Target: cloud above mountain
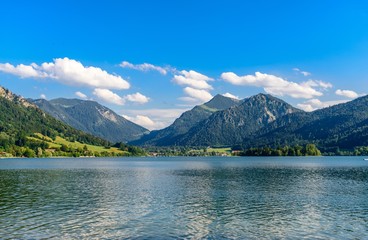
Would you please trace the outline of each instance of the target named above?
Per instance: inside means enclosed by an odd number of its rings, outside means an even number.
[[[178,99],[186,102],[190,104],[199,104],[205,102],[209,100],[213,97],[209,91],[214,89],[208,82],[214,81],[214,79],[193,70],[188,71],[183,70],[173,77],[172,81],[178,85],[187,86],[182,91],[187,95]]]
[[[0,63],[0,71],[6,73],[10,74],[15,75],[21,78],[45,78],[50,76],[48,74],[37,69],[39,67],[35,64],[28,65],[20,64],[15,66],[9,63]]]
[[[357,92],[350,90],[343,90],[339,89],[335,91],[335,94],[341,96],[342,96],[353,99],[358,97],[362,94],[355,93]]]
[[[297,104],[297,107],[304,110],[304,111],[308,111],[308,112],[323,108],[329,107],[338,104],[347,102],[350,100],[342,100],[328,101],[324,101],[324,102],[318,99],[311,99],[309,100],[308,100],[303,103]]]
[[[213,81],[213,79],[209,77],[192,70],[188,71],[182,70],[184,71],[180,71],[180,74],[176,75],[174,75],[173,80],[173,82],[179,85],[184,85],[188,86],[192,88],[199,89],[212,90],[213,88],[209,83],[208,85],[208,81]]]
[[[122,116],[135,123],[143,126],[150,130],[157,129],[161,129],[173,123],[175,119],[177,119],[181,114],[190,109],[184,108],[177,108],[161,109],[154,108],[150,109],[144,109],[136,110],[126,109],[119,111]]]
[[[142,104],[146,103],[151,99],[138,92],[134,94],[131,94],[127,95],[123,98],[128,101],[137,103]]]
[[[139,125],[144,127],[149,130],[153,130],[157,128],[157,122],[156,124],[153,120],[146,116],[141,115],[131,116],[125,115],[121,115],[128,120],[133,122]]]
[[[33,63],[29,65],[20,64],[15,66],[9,63],[0,63],[0,71],[21,77],[22,78],[47,78],[66,85],[75,86],[81,86],[97,88],[113,89],[117,89],[121,90],[130,88],[130,84],[119,75],[111,74],[104,70],[98,67],[89,66],[85,66],[80,62],[72,59],[66,58],[57,58],[52,62],[45,62],[40,65]]]
[[[80,98],[83,99],[87,99],[87,95],[86,95],[83,93],[79,91],[75,92],[75,95]]]
[[[239,100],[240,99],[239,96],[236,96],[232,94],[227,92],[228,93],[222,94],[223,96],[235,99]]]
[[[111,91],[112,90],[96,88],[93,92],[94,95],[99,99],[107,103],[109,103],[117,105],[123,105],[125,104],[125,100],[117,94]]]
[[[128,101],[131,102],[141,104],[147,103],[150,99],[146,96],[138,92],[133,94],[129,94],[125,96],[122,97],[108,89],[104,89],[96,88],[93,92],[93,93],[96,97],[104,102],[122,106],[123,105]]]
[[[317,82],[307,82],[299,83],[288,81],[280,77],[268,74],[257,72],[253,75],[238,76],[238,75],[232,72],[226,72],[221,74],[221,78],[225,81],[230,83],[234,85],[243,86],[249,86],[262,87],[266,93],[272,94],[276,96],[289,96],[295,98],[304,98],[308,99],[324,95],[321,91],[316,90],[312,85],[315,84],[321,85]]]
[[[185,87],[183,90],[188,96],[181,100],[183,100],[189,102],[194,102],[198,101],[202,102],[206,102],[212,99],[213,97],[209,92],[205,90],[197,89],[189,87]]]
[[[163,75],[166,75],[168,71],[174,70],[170,67],[164,67],[156,66],[152,64],[148,63],[138,64],[133,64],[129,62],[125,61],[123,61],[119,66],[123,68],[133,69],[136,70],[145,72],[150,71],[156,71]]]
[[[319,88],[323,90],[326,90],[333,87],[333,85],[331,83],[325,82],[318,80],[310,80],[312,79],[309,80],[305,82],[301,83],[301,85],[306,86],[312,87]]]

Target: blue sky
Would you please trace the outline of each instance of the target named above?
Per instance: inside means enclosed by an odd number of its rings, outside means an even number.
[[[216,94],[225,94],[243,98],[262,92],[272,94],[298,107],[309,111],[353,99],[368,92],[368,3],[364,1],[187,1],[6,1],[1,4],[0,15],[2,26],[0,33],[0,84],[25,97],[51,99],[60,97],[93,99],[134,121],[151,129],[157,129],[168,125],[184,111],[208,100]]]

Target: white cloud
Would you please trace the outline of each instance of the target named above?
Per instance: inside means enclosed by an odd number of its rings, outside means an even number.
[[[144,115],[150,117],[151,119],[160,118],[164,118],[175,119],[179,117],[182,113],[190,109],[186,108],[172,108],[164,109],[154,108],[152,109],[132,110],[127,110],[129,109],[124,110],[124,113],[128,115]]]
[[[311,99],[303,103],[297,104],[297,108],[298,107],[306,111],[313,111],[319,109],[329,107],[338,104],[347,102],[349,100],[343,100],[329,101],[323,102],[318,99]]]
[[[42,99],[47,99],[47,98],[45,94],[41,94],[40,97]]]
[[[131,94],[127,95],[123,98],[128,101],[137,103],[142,104],[146,103],[148,102],[150,98],[147,97],[138,92],[134,94]]]
[[[293,82],[288,81],[276,76],[257,72],[253,75],[239,76],[232,72],[226,72],[221,75],[222,79],[234,85],[254,86],[258,87],[262,87],[267,93],[272,94],[278,96],[290,96],[294,98],[312,98],[317,96],[321,96],[324,94],[318,91],[307,84],[300,84]]]
[[[305,76],[310,76],[311,74],[311,73],[304,71],[299,72]]]
[[[28,65],[20,64],[16,66],[10,65],[12,64],[6,63],[4,64],[0,63],[0,71],[18,76],[22,78],[28,78],[32,77],[39,78],[43,78],[48,77],[48,74],[40,71],[34,68],[35,64]]]
[[[63,84],[75,86],[85,86],[98,88],[115,89],[128,89],[131,85],[120,76],[110,74],[100,68],[91,66],[84,66],[81,62],[67,58],[57,58],[52,62],[48,63],[46,62],[39,65],[33,63],[30,65],[24,65],[22,64],[15,66],[8,63],[0,64],[0,71],[19,76],[23,78],[27,78],[31,77],[36,78],[50,78]]]
[[[90,66],[88,67],[83,66],[82,63],[78,62],[78,61],[66,58],[57,58],[59,59],[54,59],[54,63],[43,63],[40,68],[42,70],[49,74],[48,75],[62,83],[69,85],[78,85],[101,88],[114,89],[128,89],[130,86],[130,84],[119,76],[110,74],[100,68]]]
[[[188,71],[182,70],[184,71],[180,71],[179,75],[174,75],[173,80],[176,84],[181,85],[186,85],[196,89],[203,89],[210,90],[214,88],[206,82],[210,81],[214,80],[213,79],[192,70]]]
[[[147,71],[158,71],[160,74],[165,75],[167,74],[168,70],[171,70],[171,68],[167,67],[165,68],[153,65],[148,63],[138,64],[133,64],[126,61],[124,61],[119,65],[123,68],[128,68],[137,70],[146,72]]]
[[[130,94],[122,97],[108,89],[104,89],[96,88],[93,92],[93,94],[101,100],[105,102],[114,104],[119,105],[124,105],[127,101],[142,104],[149,102],[149,98],[138,92],[134,94]]]
[[[360,96],[359,94],[353,91],[349,90],[343,90],[340,89],[336,90],[335,94],[341,96],[347,97],[352,99],[356,98]]]
[[[319,87],[325,90],[329,88],[331,88],[334,86],[331,83],[325,82],[318,80],[310,80],[312,79],[309,80],[305,82],[301,83],[301,85],[303,85],[311,87]]]
[[[193,105],[202,103],[210,100],[213,96],[208,92],[214,88],[207,82],[214,80],[207,76],[192,70],[189,71],[183,70],[177,73],[179,74],[174,76],[172,80],[175,84],[187,86],[183,90],[187,96],[181,97],[177,99],[189,103]]]
[[[293,70],[305,76],[309,76],[312,74],[309,72],[300,70],[299,68],[293,68]]]
[[[123,117],[130,121],[131,121],[150,130],[154,130],[157,126],[157,123],[156,123],[149,118],[149,117],[141,115],[137,115],[134,117],[129,116],[125,115],[123,115]]]
[[[174,122],[181,114],[190,109],[184,108],[176,108],[172,109],[154,109],[134,110],[130,110],[126,109],[121,111],[122,116],[126,117],[127,119],[132,121],[138,123],[139,120],[142,121],[145,119],[143,118],[138,119],[137,116],[144,116],[150,119],[153,123],[153,124],[148,122],[150,121],[146,119],[146,123],[145,127],[151,130],[156,129],[161,129],[168,126]]]
[[[93,92],[94,95],[100,99],[105,102],[114,104],[119,105],[124,105],[125,101],[124,99],[115,93],[107,89],[104,89],[96,88]]]
[[[74,93],[76,94],[75,95],[82,99],[87,99],[87,95],[86,95],[83,93],[79,91],[78,91]]]
[[[213,97],[210,93],[205,90],[195,89],[190,87],[186,87],[185,86],[184,91],[190,98],[195,99],[202,103],[211,100]]]
[[[238,99],[239,101],[240,98],[239,97],[227,92],[228,93],[222,94],[222,95],[229,98]]]

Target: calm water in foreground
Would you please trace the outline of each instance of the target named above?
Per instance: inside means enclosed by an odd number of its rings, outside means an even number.
[[[262,158],[179,158],[63,159],[0,159],[0,239],[20,239],[58,238],[119,239],[125,238],[146,239],[194,238],[229,239],[277,239],[281,238],[294,239],[368,239],[368,162],[361,157]]]

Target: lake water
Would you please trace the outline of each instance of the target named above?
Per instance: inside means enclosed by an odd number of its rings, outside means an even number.
[[[95,239],[122,239],[126,238],[145,239],[318,239],[368,239],[368,161],[363,161],[363,157],[241,158],[197,158],[177,157],[175,158],[122,158],[70,159],[0,159],[0,239],[80,238]]]

